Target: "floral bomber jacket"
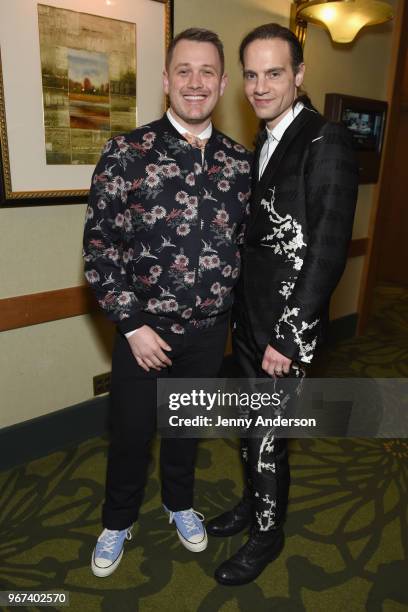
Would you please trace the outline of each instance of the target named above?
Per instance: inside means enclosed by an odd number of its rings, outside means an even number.
[[[105,314],[125,333],[145,324],[183,334],[190,325],[197,327],[212,325],[218,315],[228,312],[233,300],[232,291],[240,272],[240,245],[243,241],[250,189],[250,171],[251,153],[214,128],[205,149],[204,163],[200,149],[192,148],[164,115],[161,119],[135,130],[129,134],[114,137],[107,142],[93,175],[85,223],[83,246],[86,278]]]

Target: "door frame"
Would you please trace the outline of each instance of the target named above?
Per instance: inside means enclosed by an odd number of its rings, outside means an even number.
[[[387,197],[392,176],[392,164],[395,151],[394,147],[398,128],[398,120],[400,100],[402,85],[402,77],[408,50],[408,37],[402,34],[408,31],[408,3],[403,0],[399,0],[396,7],[395,24],[393,32],[393,39],[387,91],[387,99],[389,106],[389,113],[384,142],[383,155],[378,182],[375,187],[374,192],[373,205],[370,218],[368,234],[368,248],[364,265],[358,305],[359,318],[357,330],[358,335],[363,334],[366,330],[368,318],[370,314],[374,288],[376,283],[380,253],[382,221],[386,211]]]

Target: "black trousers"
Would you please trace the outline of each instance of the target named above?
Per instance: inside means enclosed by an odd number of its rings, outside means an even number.
[[[262,531],[267,531],[275,529],[283,524],[286,515],[290,482],[290,473],[288,457],[288,445],[286,439],[277,438],[273,433],[267,431],[263,437],[255,437],[241,438],[241,458],[243,463],[245,479],[244,497],[251,498],[254,524]],[[244,377],[249,378],[271,378],[262,370],[259,351],[256,347],[252,338],[248,323],[243,316],[235,323],[232,336],[233,350],[237,362]]]
[[[173,349],[168,353],[173,365],[158,372],[152,369],[148,373],[139,367],[124,336],[117,334],[113,351],[110,414],[111,439],[108,454],[105,501],[102,511],[102,522],[104,527],[117,530],[124,529],[137,520],[146,482],[150,445],[156,429],[156,403],[157,399],[156,382],[158,377],[189,378],[212,378],[218,375],[222,362],[228,327],[228,317],[224,316],[211,327],[204,329],[193,329],[182,335],[166,332],[158,332]],[[160,461],[162,488],[162,502],[173,512],[193,507],[194,475],[197,439],[163,438],[161,442]]]

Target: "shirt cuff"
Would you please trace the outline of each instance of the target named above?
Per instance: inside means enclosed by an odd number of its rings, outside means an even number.
[[[133,330],[124,334],[126,338],[129,338],[138,330],[136,329]]]

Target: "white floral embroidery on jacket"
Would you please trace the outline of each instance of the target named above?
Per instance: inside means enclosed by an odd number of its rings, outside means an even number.
[[[318,324],[320,319],[317,318],[309,324],[304,321],[301,322],[301,326],[299,328],[299,322],[295,323],[293,319],[299,315],[299,308],[295,307],[290,309],[286,305],[283,312],[275,327],[276,337],[284,339],[286,332],[282,331],[283,324],[287,324],[289,327],[294,339],[295,344],[299,347],[299,358],[302,362],[309,363],[311,362],[317,341],[317,337],[315,337],[309,342],[305,342],[303,338],[304,332],[313,329]]]
[[[283,217],[276,211],[274,204],[276,199],[275,186],[270,188],[271,194],[270,200],[263,198],[260,205],[267,211],[269,219],[274,226],[271,233],[264,236],[261,240],[261,245],[273,249],[275,254],[286,256],[286,260],[292,260],[293,269],[299,271],[303,264],[303,259],[296,255],[297,252],[308,245],[304,241],[303,233],[301,224],[288,213]]]

